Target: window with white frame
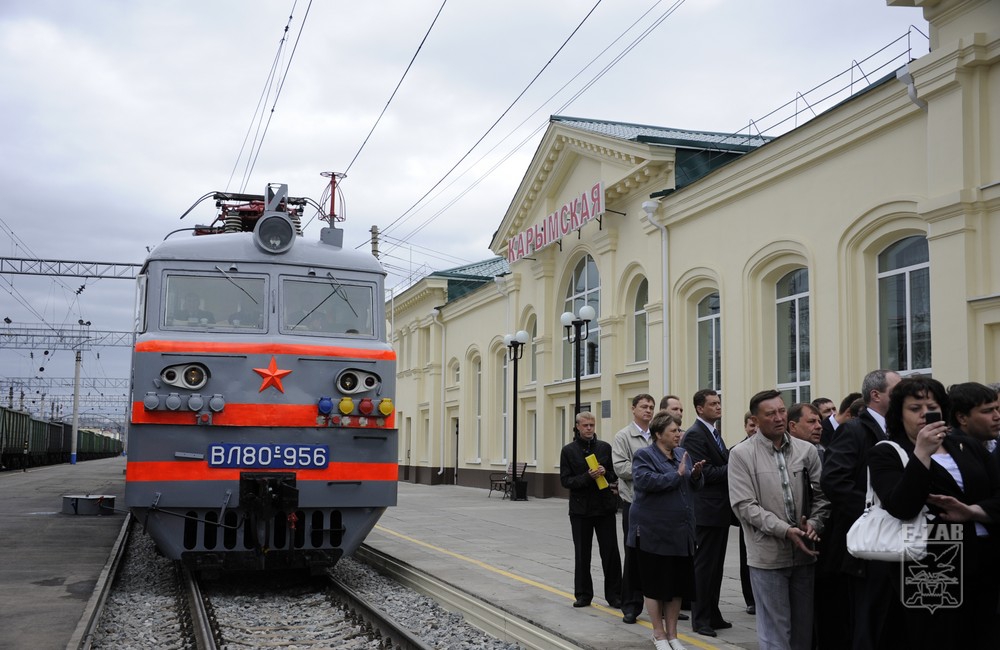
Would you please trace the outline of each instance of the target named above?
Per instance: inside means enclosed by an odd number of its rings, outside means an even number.
[[[483,406],[482,399],[483,395],[482,388],[482,366],[481,359],[477,357],[473,362],[475,400],[476,416],[475,414],[476,424],[476,458],[482,459],[482,416]]]
[[[911,236],[898,241],[886,248],[878,257],[879,343],[881,367],[897,371],[904,375],[918,372],[930,375],[932,366],[929,273],[929,251],[926,238],[922,236]]]
[[[644,278],[640,283],[637,289],[634,303],[633,324],[633,360],[637,362],[648,360],[648,330],[646,304],[648,301],[648,281]]]
[[[530,368],[530,381],[533,383],[537,381],[537,351],[536,340],[538,335],[537,332],[537,319],[533,319],[530,331],[529,354]]]
[[[809,280],[808,269],[801,268],[784,275],[776,284],[776,329],[777,389],[781,392],[786,404],[811,401],[810,370],[810,341]]]
[[[698,389],[709,388],[721,393],[721,327],[720,298],[719,293],[715,292],[708,295],[697,304],[698,358]]]
[[[510,387],[510,369],[509,356],[507,353],[507,348],[504,347],[500,361],[501,371],[500,383],[501,403],[501,419],[500,423],[501,437],[500,457],[506,461],[508,448],[509,412],[516,395],[516,387]]]
[[[581,308],[585,305],[591,306],[595,311],[595,317],[581,333],[589,333],[588,338],[580,343],[581,348],[582,368],[581,376],[590,376],[600,374],[600,329],[597,322],[601,315],[600,302],[600,278],[596,263],[590,255],[586,255],[577,265],[566,293],[563,312],[570,312],[578,316]],[[563,378],[575,378],[575,346],[570,344],[564,328]],[[572,334],[574,328],[570,328]]]

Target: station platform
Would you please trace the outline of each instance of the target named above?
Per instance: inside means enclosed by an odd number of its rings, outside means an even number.
[[[32,468],[26,472],[12,471],[0,472],[0,558],[0,649],[65,649],[75,632],[124,522],[125,457]],[[115,511],[96,515],[63,514],[63,495],[109,495],[115,497]]]
[[[478,488],[418,485],[400,482],[398,506],[388,509],[366,541],[370,546],[547,629],[585,649],[651,649],[649,616],[642,614],[637,625],[624,625],[620,611],[609,608],[602,598],[603,578],[595,542],[592,566],[596,597],[591,607],[573,608],[573,550],[566,500],[554,498],[512,502]],[[23,472],[0,472],[0,519],[0,650],[66,648],[79,632],[79,625],[124,522],[124,457],[36,468]],[[724,617],[735,625],[712,638],[694,634],[688,621],[679,622],[680,640],[689,648],[731,650],[737,648],[758,649],[753,617],[745,613],[738,576],[738,535],[733,527],[726,561],[721,606]],[[115,512],[94,516],[63,514],[63,495],[110,495],[116,497]]]
[[[428,486],[400,482],[397,507],[388,509],[366,541],[368,545],[430,574],[439,579],[543,627],[585,649],[652,649],[651,624],[645,611],[636,625],[624,625],[620,610],[609,608],[603,598],[603,576],[595,539],[592,561],[595,598],[590,607],[574,608],[573,579],[574,559],[567,500],[555,498],[511,502],[496,495],[488,497],[485,489],[445,485]],[[714,638],[693,633],[690,620],[678,623],[679,638],[687,648],[758,650],[754,617],[746,613],[739,582],[738,528],[731,526],[720,605],[725,620],[733,622],[733,629],[719,630]],[[619,514],[619,542],[621,551],[622,538]]]

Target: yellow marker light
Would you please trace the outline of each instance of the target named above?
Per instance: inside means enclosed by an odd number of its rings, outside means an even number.
[[[338,408],[342,414],[347,415],[353,412],[354,408],[354,403],[352,399],[348,397],[342,397],[339,403]]]
[[[387,398],[383,398],[380,402],[378,407],[378,411],[383,415],[387,416],[391,414],[394,409],[393,404],[391,399]]]

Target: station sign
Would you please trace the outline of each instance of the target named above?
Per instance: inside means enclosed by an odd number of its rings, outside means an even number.
[[[559,241],[563,236],[580,229],[587,223],[602,216],[604,212],[604,186],[602,181],[598,181],[589,191],[584,192],[563,204],[559,209],[547,215],[541,222],[533,225],[511,237],[508,243],[508,262],[512,263],[532,253]]]

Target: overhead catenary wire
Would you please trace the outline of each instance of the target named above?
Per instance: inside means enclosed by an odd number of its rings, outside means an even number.
[[[258,120],[258,113],[261,106],[266,100],[270,93],[270,88],[274,85],[275,73],[279,66],[280,57],[286,43],[287,33],[294,16],[294,12],[297,2],[293,2],[292,10],[285,26],[275,59],[272,63],[258,107],[251,120],[251,124],[246,135],[234,168],[238,166],[251,131],[256,123],[256,132],[248,154],[240,188],[241,192],[245,191],[258,159],[286,79],[292,63],[306,23],[312,4],[311,0],[307,6],[294,43],[283,72],[277,83],[272,103],[265,122],[261,112]],[[232,180],[235,171],[230,177],[227,189]]]
[[[390,96],[378,117],[375,121],[358,150],[345,169],[344,174],[348,172],[361,153],[371,137],[402,84],[441,14],[448,0],[443,0],[441,5],[412,57],[403,74]]]
[[[664,0],[658,0],[641,15],[584,66],[570,79],[481,157],[467,170],[458,176],[435,196],[438,196],[450,187],[490,154],[540,111],[570,84],[617,43]],[[686,0],[677,0],[661,14],[630,43],[607,65],[556,110],[559,114],[577,99],[648,36],[683,4]],[[483,181],[548,125],[548,120],[538,126],[525,138],[459,194],[404,237],[405,240],[415,235],[432,222]]]
[[[479,145],[509,112],[532,86],[590,17],[603,0],[598,0],[545,64],[525,87],[485,132],[477,140],[461,158],[421,197],[408,209],[384,228],[383,232],[389,232],[412,211],[446,179]]]

